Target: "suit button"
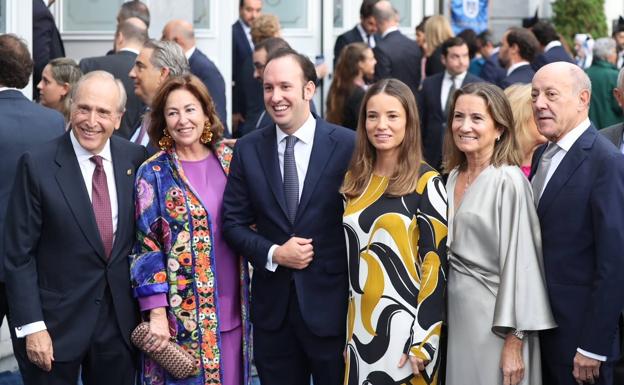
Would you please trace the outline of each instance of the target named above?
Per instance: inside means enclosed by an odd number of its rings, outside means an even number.
[[[93,302],[95,302],[95,304],[99,306],[101,302],[100,299],[97,299]]]

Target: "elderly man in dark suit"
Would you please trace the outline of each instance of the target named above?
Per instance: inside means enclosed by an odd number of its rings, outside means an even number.
[[[122,82],[127,95],[126,109],[122,118],[121,127],[114,133],[128,139],[129,139],[136,128],[140,124],[141,115],[146,106],[143,103],[134,93],[134,83],[128,74],[133,66],[136,58],[148,38],[147,27],[143,21],[136,17],[131,17],[120,22],[117,27],[115,35],[115,45],[117,52],[110,55],[82,59],[79,64],[82,72],[86,73],[97,70],[103,70],[110,73]]]
[[[540,332],[541,353],[544,384],[555,385],[574,385],[584,383],[613,385],[613,363],[619,356],[619,332],[618,321],[624,305],[624,281],[620,278],[624,267],[624,199],[624,156],[605,138],[599,134],[588,118],[591,84],[586,74],[576,65],[560,61],[543,66],[536,74],[532,82],[533,109],[539,132],[550,141],[535,152],[532,170],[532,184],[541,228],[545,277],[553,314],[558,328]]]
[[[536,54],[539,44],[537,40],[529,29],[517,27],[512,27],[506,31],[501,40],[501,46],[499,52],[499,61],[506,70],[506,76],[497,84],[503,89],[515,83],[530,84],[535,73],[530,64]]]
[[[128,257],[135,239],[133,190],[134,172],[147,155],[144,148],[111,134],[119,127],[125,103],[125,92],[120,82],[107,72],[95,71],[84,76],[77,84],[73,93],[71,109],[71,130],[58,138],[25,153],[20,159],[15,183],[9,203],[5,235],[6,245],[5,264],[14,348],[25,385],[54,384],[75,385],[81,373],[83,384],[134,384],[136,364],[135,352],[129,340],[130,334],[139,321],[137,304],[131,294]]]
[[[345,342],[348,280],[345,243],[342,228],[343,206],[339,191],[354,145],[354,132],[328,123],[310,112],[310,101],[315,91],[316,72],[313,65],[306,57],[286,48],[276,52],[269,58],[264,71],[264,98],[266,109],[275,123],[254,131],[238,140],[224,196],[224,217],[223,230],[226,239],[237,252],[248,257],[254,268],[252,287],[251,319],[254,325],[254,356],[261,382],[268,384],[308,384],[312,375],[315,384],[332,385],[342,384],[344,373],[343,351]]]
[[[599,131],[608,139],[624,154],[623,138],[624,134],[624,122],[620,122]],[[613,96],[620,107],[624,112],[624,67],[619,72],[617,80],[617,87],[613,89]]]
[[[2,138],[0,142],[0,162],[3,168],[3,181],[0,185],[0,325],[8,311],[8,305],[5,290],[5,277],[3,265],[4,258],[4,229],[7,218],[6,213],[10,191],[13,184],[19,157],[24,151],[61,135],[64,131],[64,117],[56,111],[31,102],[19,90],[27,86],[32,70],[33,62],[27,47],[24,42],[14,35],[0,35],[0,134]]]
[[[376,45],[379,39],[379,35],[377,33],[377,25],[373,13],[373,6],[380,0],[364,0],[361,5],[360,10],[360,22],[350,30],[338,36],[334,48],[334,56],[333,63],[335,68],[338,59],[344,47],[355,42],[362,42],[366,44],[371,48],[375,48]]]
[[[398,13],[389,1],[385,0],[381,0],[375,4],[373,12],[381,38],[374,50],[374,54],[377,61],[375,68],[375,80],[392,77],[399,79],[407,85],[416,97],[420,84],[420,73],[421,51],[417,43],[404,35],[398,30],[399,24]]]
[[[172,20],[165,25],[162,36],[162,40],[175,42],[182,48],[189,63],[191,73],[200,78],[207,88],[215,104],[216,111],[227,132],[227,122],[226,105],[225,84],[224,79],[216,65],[197,47],[192,23],[182,20]]]
[[[239,0],[239,18],[232,26],[233,51],[232,62],[232,130],[234,134],[239,128],[240,124],[253,124],[253,122],[245,122],[249,118],[248,111],[254,112],[262,107],[258,105],[248,105],[249,103],[261,98],[261,92],[253,78],[253,67],[251,59],[253,51],[253,43],[251,39],[251,24],[261,12],[262,8],[262,0]]]
[[[479,77],[473,75],[468,72],[469,62],[469,51],[466,43],[461,37],[452,37],[441,44],[441,57],[442,63],[445,67],[445,71],[425,78],[421,90],[418,94],[418,105],[422,126],[421,131],[424,156],[428,164],[441,171],[442,155],[442,149],[450,105],[455,91],[466,84],[482,81]]]
[[[531,30],[538,41],[540,45],[541,53],[537,54],[532,64],[533,69],[537,71],[543,66],[550,63],[558,61],[562,61],[570,63],[575,63],[572,57],[564,48],[561,43],[559,35],[553,25],[549,22],[545,20],[540,20],[531,27]]]

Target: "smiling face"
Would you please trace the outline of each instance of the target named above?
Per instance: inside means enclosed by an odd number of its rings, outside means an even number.
[[[501,136],[502,131],[496,127],[493,119],[488,110],[485,100],[480,96],[469,94],[459,95],[456,101],[451,124],[454,142],[458,149],[465,154],[468,160],[473,159],[481,160],[491,159],[494,149],[496,138]]]
[[[115,82],[111,80],[98,77],[93,77],[83,81],[77,92],[71,106],[71,125],[73,132],[79,143],[84,149],[94,154],[99,154],[115,130],[119,127],[122,113],[118,111],[119,89]]]
[[[209,120],[204,113],[201,103],[192,93],[185,89],[178,89],[171,92],[167,98],[164,110],[167,131],[174,141],[178,150],[185,148],[192,149],[199,149],[202,145],[200,140],[204,127],[205,122]]]
[[[381,153],[392,154],[398,158],[399,149],[405,136],[406,129],[407,115],[405,109],[401,103],[397,98],[384,93],[379,93],[369,98],[366,107],[366,118],[365,127],[368,140],[375,149],[378,155]]]
[[[292,134],[306,121],[310,113],[309,103],[315,91],[315,85],[312,81],[305,82],[302,68],[295,58],[289,55],[274,59],[268,62],[264,70],[264,78],[263,83],[265,108],[273,120],[285,133]]]
[[[42,78],[37,87],[40,92],[40,103],[45,106],[51,108],[59,110],[61,107],[62,101],[69,91],[69,86],[67,83],[63,84],[58,83],[53,77],[50,65],[48,63],[42,72]]]
[[[556,142],[579,124],[587,115],[587,108],[590,96],[588,90],[577,90],[574,84],[575,80],[570,74],[569,67],[559,63],[552,63],[541,68],[533,78],[531,95],[534,116],[538,130],[541,134],[551,141]]]

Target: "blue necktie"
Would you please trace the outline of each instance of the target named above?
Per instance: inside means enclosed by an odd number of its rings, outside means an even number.
[[[296,216],[299,200],[299,185],[294,153],[294,147],[298,139],[294,136],[291,135],[286,137],[286,148],[284,153],[283,182],[289,221],[293,224]]]

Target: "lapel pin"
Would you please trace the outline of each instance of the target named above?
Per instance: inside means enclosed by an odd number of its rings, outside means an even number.
[[[128,176],[132,175],[132,169],[131,168],[127,170],[127,174]]]

